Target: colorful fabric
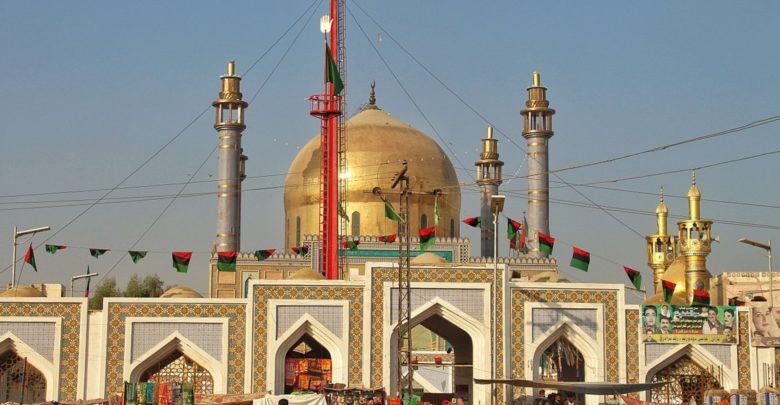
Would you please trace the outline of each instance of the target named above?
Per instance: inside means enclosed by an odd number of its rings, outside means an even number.
[[[326,70],[327,76],[327,81],[333,85],[333,95],[337,95],[340,94],[344,87],[337,65],[333,58],[329,45],[326,42],[326,50],[327,66]]]
[[[641,273],[637,270],[624,266],[624,270],[627,275],[636,289],[641,291],[642,278]]]
[[[156,384],[153,382],[147,382],[146,385],[146,399],[148,404],[156,404],[156,398],[157,398],[155,394],[156,388]]]
[[[68,246],[60,245],[52,245],[46,244],[45,246],[45,250],[50,253],[54,255],[57,251],[66,249],[67,247]]]
[[[268,249],[264,250],[257,250],[254,252],[254,256],[256,257],[258,261],[262,261],[266,259],[275,253],[276,249]]]
[[[182,405],[194,405],[194,398],[193,383],[183,383],[181,391]]]
[[[517,234],[520,229],[522,228],[522,224],[521,223],[510,218],[507,218],[507,239],[511,241],[511,240],[516,239]]]
[[[420,250],[423,251],[427,250],[431,245],[435,243],[436,231],[436,225],[431,227],[426,228],[419,230],[420,246]]]
[[[236,262],[238,251],[226,251],[224,252],[217,252],[217,265],[218,271],[231,272],[236,272]]]
[[[173,402],[171,384],[166,382],[162,383],[158,383],[158,399],[157,401],[158,405],[172,405]]]
[[[541,232],[537,232],[539,243],[539,250],[551,256],[553,250],[555,239]]]
[[[137,263],[147,255],[147,251],[127,251],[130,256],[133,263]]]
[[[188,267],[192,256],[192,252],[173,252],[172,257],[173,267],[178,271],[176,272],[187,273],[188,271]]]
[[[692,298],[691,305],[706,306],[710,306],[710,295],[708,291],[702,290],[694,289]]]
[[[669,304],[672,300],[673,294],[676,288],[676,283],[670,282],[672,281],[662,280],[662,289],[664,300],[665,303]]]
[[[399,215],[396,212],[393,206],[390,201],[386,198],[382,196],[382,199],[385,205],[385,216],[389,219],[396,221],[400,221],[401,219]]]
[[[470,226],[477,228],[477,227],[481,227],[481,218],[479,217],[468,217],[461,221],[464,223]]]
[[[357,250],[360,243],[359,241],[353,240],[351,241],[346,241],[342,242],[342,248],[351,250],[352,251]]]
[[[396,234],[393,234],[389,235],[379,236],[378,241],[385,243],[394,243],[396,240]]]
[[[109,249],[104,249],[90,248],[89,250],[91,256],[97,258],[109,251]]]
[[[136,384],[134,383],[124,382],[124,397],[123,399],[124,405],[136,405],[137,401],[137,397]]]
[[[138,404],[141,405],[145,405],[148,403],[147,400],[147,383],[145,382],[140,382],[142,383],[138,383],[137,387],[138,391]]]
[[[584,250],[580,249],[576,247],[573,247],[573,254],[572,259],[570,265],[575,268],[587,272],[588,270],[590,259],[590,253]]]
[[[27,263],[37,272],[37,267],[32,246],[31,242],[30,244],[23,260]]]

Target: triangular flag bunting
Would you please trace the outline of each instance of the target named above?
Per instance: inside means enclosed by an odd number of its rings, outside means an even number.
[[[700,306],[710,306],[710,295],[708,291],[694,289],[692,298],[691,305]]]
[[[351,241],[346,241],[342,242],[342,248],[351,250],[352,251],[357,250],[360,243],[359,241],[353,240]]]
[[[338,70],[338,67],[332,56],[332,54],[329,46],[326,42],[327,63],[327,67],[326,71],[327,75],[327,81],[333,85],[333,95],[337,95],[340,94],[344,87],[344,85]]]
[[[668,304],[671,302],[674,292],[676,288],[676,283],[670,281],[664,280],[662,280],[662,290],[663,294],[664,302]]]
[[[68,246],[60,245],[53,245],[45,244],[45,249],[48,253],[55,254],[57,251],[66,249],[67,247]]]
[[[624,266],[624,270],[634,286],[637,290],[641,290],[642,278],[641,273],[637,270]]]
[[[570,265],[575,268],[587,272],[588,270],[590,259],[590,253],[584,250],[580,249],[576,247],[573,247],[573,254]]]
[[[400,221],[401,219],[396,212],[393,206],[390,201],[386,198],[382,196],[382,199],[385,205],[385,216],[389,219],[396,221]]]
[[[420,250],[423,251],[427,250],[435,241],[436,231],[436,226],[426,228],[419,230],[420,246]]]
[[[553,250],[555,239],[541,232],[537,232],[539,243],[539,250],[551,256]]]
[[[302,245],[304,246],[296,246],[291,248],[293,252],[302,256],[304,256],[308,253],[309,249],[310,248],[306,245]]]
[[[394,243],[396,240],[396,234],[393,234],[389,235],[379,236],[378,241],[385,243]]]
[[[30,265],[37,273],[37,267],[32,246],[31,244],[30,244],[24,258],[24,261]]]
[[[218,252],[217,265],[218,271],[231,272],[236,272],[236,262],[238,251],[226,251],[224,252]]]
[[[275,253],[276,249],[268,249],[264,250],[257,250],[254,252],[254,256],[256,257],[258,261],[262,261],[266,259]]]
[[[192,256],[192,252],[172,252],[172,256],[173,266],[178,272],[187,273],[190,260]]]
[[[97,258],[109,251],[109,249],[102,249],[90,248],[89,250],[91,256]]]
[[[127,251],[130,256],[133,263],[137,263],[147,255],[147,251]]]
[[[481,218],[479,217],[467,217],[469,218],[465,218],[462,222],[470,226],[477,228],[477,227],[481,227]]]

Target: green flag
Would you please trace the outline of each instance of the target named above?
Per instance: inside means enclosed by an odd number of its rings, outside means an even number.
[[[96,258],[97,258],[106,253],[110,249],[102,249],[90,248],[89,251],[90,251],[90,255]]]
[[[265,250],[256,250],[254,254],[258,261],[262,261],[273,255],[276,249],[267,249]]]
[[[327,81],[333,85],[333,95],[337,95],[340,94],[344,87],[344,85],[339,72],[338,67],[332,56],[332,54],[329,46],[326,42],[327,74]]]
[[[419,230],[420,246],[420,250],[423,251],[427,250],[435,241],[435,236],[436,226],[426,228]]]
[[[350,251],[358,250],[358,246],[360,242],[356,240],[352,240],[350,241],[346,241],[342,242],[342,247],[345,249],[352,250]]]
[[[394,208],[388,199],[384,197],[382,197],[383,202],[384,200],[385,208],[385,216],[389,219],[396,221],[400,221],[401,219],[396,212]]]
[[[218,256],[217,265],[218,271],[229,272],[236,272],[236,262],[238,251],[226,251],[224,252],[218,252]]]
[[[133,263],[137,263],[146,256],[147,252],[148,251],[128,251],[129,254]]]
[[[52,245],[46,244],[45,247],[45,249],[48,253],[55,254],[57,251],[62,250],[67,248],[67,246],[61,245]]]
[[[173,267],[176,268],[177,272],[187,273],[189,264],[192,256],[192,252],[173,252],[172,255]]]

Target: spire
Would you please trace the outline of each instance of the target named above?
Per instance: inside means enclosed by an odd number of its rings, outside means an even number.
[[[660,199],[659,203],[656,208],[657,226],[657,234],[665,236],[667,233],[667,225],[668,209],[664,202],[664,194],[663,187],[661,187],[660,194]]]
[[[370,86],[370,91],[369,95],[368,104],[364,105],[362,109],[363,110],[380,110],[380,109],[376,104],[375,82],[373,80]]]
[[[499,186],[502,182],[502,167],[504,162],[499,160],[498,145],[498,140],[493,137],[493,127],[488,125],[485,138],[482,139],[482,150],[480,154],[480,159],[475,162],[477,169],[476,183],[480,186],[481,222],[481,257],[495,257],[495,252],[493,251],[494,245],[493,214],[491,208],[491,196],[498,195]]]
[[[700,217],[700,203],[701,195],[699,190],[696,184],[696,175],[694,170],[692,177],[692,184],[690,188],[688,193],[689,207],[689,220],[698,220]]]

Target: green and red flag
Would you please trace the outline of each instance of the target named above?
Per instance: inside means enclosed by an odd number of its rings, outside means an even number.
[[[553,249],[554,245],[555,239],[541,232],[537,232],[539,244],[539,250],[548,254],[548,255],[552,254]]]
[[[510,241],[514,239],[516,239],[518,231],[520,231],[522,227],[521,223],[510,218],[507,218],[507,237]]]
[[[527,221],[525,216],[524,214],[523,223],[523,227],[520,235],[520,239],[518,243],[518,248],[522,253],[527,254],[528,250],[527,243],[526,244],[527,239],[528,227]]]
[[[173,266],[179,272],[185,273],[188,271],[188,267],[192,256],[192,252],[172,252],[172,256]]]
[[[349,241],[343,241],[342,244],[342,248],[351,250],[352,251],[357,250],[360,243],[360,242],[356,240],[353,240]]]
[[[30,244],[23,260],[27,263],[37,272],[37,267],[31,243]]]
[[[396,240],[396,234],[392,234],[388,235],[380,236],[378,239],[378,241],[385,243],[394,243]]]
[[[338,70],[338,66],[334,60],[329,46],[326,42],[326,49],[327,67],[326,71],[327,77],[327,81],[333,85],[333,95],[337,95],[340,94],[344,87],[344,85]]]
[[[57,251],[66,249],[67,247],[68,246],[60,245],[53,245],[45,244],[45,249],[48,253],[55,254]]]
[[[90,248],[89,250],[91,256],[97,258],[109,251],[109,249],[104,249]]]
[[[468,217],[461,221],[464,223],[470,226],[477,228],[477,227],[481,227],[481,218],[479,217]]]
[[[665,280],[662,280],[662,290],[663,294],[664,302],[668,304],[671,302],[673,295],[677,285],[673,282]]]
[[[236,272],[236,262],[238,251],[225,251],[223,252],[217,252],[217,265],[218,271],[231,272]]]
[[[385,216],[389,219],[396,221],[400,221],[401,219],[399,215],[396,212],[390,201],[386,198],[382,196],[382,199],[385,205]]]
[[[580,249],[576,247],[573,247],[573,255],[570,264],[573,267],[581,270],[587,272],[588,270],[590,259],[590,253],[584,250]]]
[[[710,306],[710,295],[708,291],[702,290],[694,289],[692,299],[691,305],[702,306]]]
[[[148,252],[146,251],[127,251],[130,256],[133,263],[137,263],[146,256]]]
[[[624,266],[624,270],[634,286],[637,290],[641,290],[642,278],[641,273],[637,270]]]
[[[431,226],[431,227],[420,229],[419,233],[420,243],[420,250],[423,251],[427,250],[435,241],[436,231],[436,226]]]
[[[275,253],[276,249],[268,249],[264,250],[257,250],[254,252],[254,256],[256,257],[258,261],[262,261],[266,259]]]
[[[302,245],[304,246],[296,246],[291,248],[294,253],[304,256],[308,253],[309,249],[310,248],[306,245]]]

